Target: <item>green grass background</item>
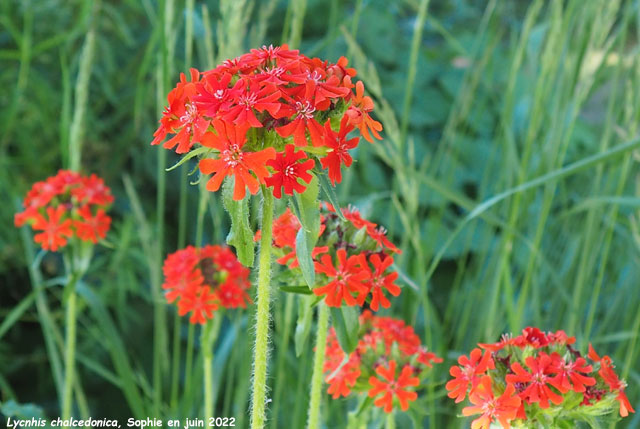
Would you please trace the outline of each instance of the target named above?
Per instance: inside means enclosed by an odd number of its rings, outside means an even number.
[[[192,380],[184,375],[186,341],[200,337],[162,299],[160,266],[166,253],[195,240],[200,225],[206,242],[221,242],[229,226],[218,195],[198,204],[198,186],[188,186],[190,165],[166,173],[163,169],[179,160],[174,154],[149,145],[169,89],[191,65],[202,70],[263,44],[288,42],[306,54],[334,60],[346,54],[376,102],[375,116],[384,124],[384,140],[371,145],[363,140],[353,156],[357,160],[337,189],[340,202],[357,206],[368,218],[387,226],[391,238],[405,251],[398,260],[407,284],[388,312],[412,324],[428,346],[446,359],[433,373],[411,413],[397,417],[398,427],[468,428],[444,390],[450,364],[478,342],[488,342],[529,325],[575,334],[583,352],[591,341],[599,352],[610,354],[629,384],[627,392],[633,406],[640,410],[640,191],[638,126],[640,122],[640,2],[608,0],[527,1],[243,0],[200,1],[188,0],[2,0],[0,8],[0,402],[24,415],[57,416],[63,340],[62,263],[58,255],[37,253],[28,231],[14,229],[12,218],[30,185],[72,164],[103,176],[116,195],[108,247],[100,247],[80,292],[76,396],[76,416],[181,418],[201,414],[201,376],[196,339]],[[269,416],[271,427],[304,427],[311,371],[312,343],[296,358],[293,346],[299,298],[279,292],[274,299]],[[235,416],[239,427],[247,426],[253,310],[227,314],[215,347],[215,416]],[[343,427],[357,402],[324,398],[322,420],[327,427]],[[640,427],[640,413],[635,413],[616,427]]]

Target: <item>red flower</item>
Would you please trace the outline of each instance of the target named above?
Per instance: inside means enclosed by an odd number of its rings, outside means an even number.
[[[359,139],[355,138],[347,140],[346,136],[355,128],[348,123],[348,117],[344,116],[341,121],[339,133],[334,132],[331,127],[329,118],[324,125],[324,144],[331,150],[325,157],[320,159],[323,168],[328,169],[328,175],[330,180],[334,186],[342,181],[341,166],[343,164],[347,167],[351,166],[352,162],[352,158],[347,151],[353,149],[357,146]]]
[[[516,341],[522,348],[525,344],[536,348],[544,347],[549,344],[549,339],[546,334],[539,329],[535,327],[526,327],[523,331],[520,341]]]
[[[443,359],[439,357],[433,352],[429,352],[426,348],[422,346],[418,348],[418,357],[417,361],[428,367],[433,367],[432,363],[439,363],[443,362]]]
[[[468,416],[478,414],[482,415],[474,420],[471,425],[471,429],[489,429],[492,423],[497,420],[504,429],[510,429],[510,422],[516,418],[521,402],[519,396],[514,396],[515,388],[513,384],[507,384],[506,388],[502,395],[496,398],[493,392],[490,375],[483,376],[478,385],[470,394],[470,400],[475,406],[465,407],[462,411],[463,415]]]
[[[246,134],[248,126],[235,126],[227,122],[217,120],[212,123],[218,135],[209,132],[203,137],[202,145],[217,149],[219,153],[217,159],[202,159],[199,164],[200,171],[204,174],[215,173],[206,186],[208,191],[218,191],[225,177],[234,175],[235,183],[233,200],[242,200],[246,194],[245,187],[248,187],[251,194],[256,194],[259,189],[259,185],[265,183],[265,179],[269,174],[266,166],[268,161],[274,158],[276,154],[274,148],[270,147],[257,152],[243,152],[242,148],[246,141]]]
[[[296,115],[295,119],[285,125],[276,128],[277,133],[284,138],[293,135],[295,146],[304,147],[308,145],[306,135],[308,130],[313,146],[321,146],[323,143],[323,128],[314,118],[314,113],[316,109],[308,98],[295,102],[295,109],[291,108],[282,109],[287,112],[286,116]]]
[[[448,396],[455,399],[455,403],[463,401],[470,385],[472,392],[480,381],[482,375],[489,369],[494,369],[494,363],[489,352],[483,353],[481,349],[476,348],[472,350],[469,357],[463,355],[458,358],[458,362],[460,366],[451,366],[450,373],[455,379],[448,381],[445,387],[449,391]]]
[[[166,137],[168,133],[176,133],[176,135],[163,144],[163,148],[172,149],[177,145],[176,153],[184,153],[188,152],[194,143],[199,142],[206,131],[210,121],[201,115],[196,105],[191,102],[191,98],[196,94],[196,85],[200,78],[200,74],[198,70],[190,68],[191,78],[190,82],[186,81],[185,75],[181,73],[179,84],[168,95],[168,104],[163,113],[163,117],[160,121],[161,124],[154,134],[154,139],[151,144],[154,145],[158,144]]]
[[[520,393],[520,397],[527,400],[530,403],[539,403],[539,406],[543,409],[549,408],[549,399],[556,405],[562,403],[564,398],[560,395],[554,392],[547,384],[551,384],[551,376],[553,369],[553,360],[548,354],[541,352],[537,358],[530,356],[525,359],[525,363],[531,372],[526,371],[517,361],[510,366],[514,374],[507,374],[506,379],[507,383],[524,383],[528,386]]]
[[[304,151],[295,152],[295,145],[285,145],[285,153],[278,153],[274,159],[268,161],[267,165],[274,168],[275,172],[272,176],[265,178],[266,185],[274,188],[273,193],[276,198],[281,198],[282,194],[282,187],[284,187],[284,193],[293,197],[293,192],[303,193],[307,188],[297,180],[301,179],[309,184],[312,179],[312,175],[307,172],[314,167],[315,161],[311,159],[307,159]],[[300,163],[301,159],[306,159],[304,162]]]
[[[354,68],[347,68],[348,60],[343,56],[341,56],[336,64],[329,66],[328,71],[328,76],[335,75],[341,80],[346,76],[355,77],[357,73]]]
[[[275,220],[273,224],[273,230],[272,232],[274,245],[279,248],[289,247],[294,248],[297,233],[301,226],[298,220],[293,213],[290,208],[287,208],[284,213]]]
[[[254,110],[260,112],[268,111],[271,116],[275,118],[281,106],[278,100],[280,97],[280,93],[277,88],[271,85],[260,88],[257,82],[247,79],[240,79],[234,86],[231,91],[234,96],[234,103],[221,118],[228,122],[232,122],[238,126],[243,127],[254,127],[258,128],[263,126],[256,116]]]
[[[572,336],[573,337],[569,337],[563,330],[559,330],[554,333],[550,332],[546,335],[550,343],[561,345],[570,345],[576,343],[576,338]]]
[[[196,85],[197,93],[193,98],[199,110],[205,115],[211,118],[217,118],[219,111],[226,111],[233,105],[233,98],[239,96],[238,92],[228,88],[232,75],[228,73],[223,73],[221,77],[211,74],[204,75],[203,83]]]
[[[212,318],[214,313],[218,308],[218,295],[210,292],[210,288],[206,286],[203,287],[199,288],[195,291],[191,291],[183,294],[178,302],[178,315],[183,316],[190,312],[191,312],[190,323],[194,324],[196,323],[205,324],[207,320]]]
[[[478,344],[482,349],[491,351],[492,352],[497,352],[501,350],[506,347],[514,344],[514,339],[511,334],[503,334],[498,342],[490,344],[480,343]]]
[[[381,226],[377,228],[374,226],[367,226],[367,233],[371,239],[375,241],[380,247],[385,248],[392,252],[400,254],[402,252],[396,246],[387,239],[386,234],[387,232],[385,228]]]
[[[219,285],[217,292],[219,298],[222,306],[226,308],[246,308],[246,302],[252,302],[251,299],[244,288],[240,286],[237,282],[231,279]]]
[[[315,267],[317,272],[325,274],[330,280],[329,284],[313,289],[314,294],[318,296],[326,295],[326,304],[331,307],[341,307],[343,299],[349,307],[357,304],[357,300],[353,297],[353,293],[359,295],[367,292],[367,287],[362,283],[370,277],[365,268],[366,262],[363,255],[353,255],[348,258],[344,249],[337,249],[338,264],[337,269],[334,267],[331,256],[327,254],[321,256],[320,262],[315,261]]]
[[[42,230],[43,232],[39,233],[34,236],[34,241],[41,244],[42,248],[45,250],[57,251],[59,247],[65,246],[67,242],[67,238],[72,236],[73,232],[71,228],[72,223],[70,219],[66,219],[62,220],[66,211],[63,206],[58,206],[57,208],[47,207],[46,210],[47,219],[39,213],[34,216],[35,220],[33,227],[34,230]]]
[[[372,376],[369,378],[369,382],[372,387],[368,393],[369,397],[374,398],[382,393],[382,396],[374,401],[374,405],[383,408],[386,413],[391,413],[393,406],[393,401],[394,395],[400,403],[400,407],[404,412],[408,409],[410,401],[414,401],[418,398],[416,392],[407,390],[407,387],[414,387],[419,385],[419,379],[413,376],[413,372],[410,365],[404,366],[397,380],[395,379],[396,367],[396,361],[391,359],[387,368],[383,365],[379,365],[375,371],[378,377]]]
[[[356,84],[356,94],[352,96],[352,104],[349,108],[346,113],[349,119],[349,122],[358,127],[362,135],[367,141],[372,142],[370,131],[376,139],[382,139],[378,132],[382,130],[382,125],[370,117],[368,113],[373,110],[374,106],[372,99],[368,96],[364,96],[364,85],[360,80]]]
[[[334,400],[341,396],[345,397],[349,395],[358,378],[361,374],[361,371],[357,365],[350,365],[346,364],[333,378],[331,375],[327,376],[326,381],[329,385],[327,392],[331,395]]]
[[[345,219],[352,223],[356,229],[360,229],[364,227],[368,230],[370,229],[374,230],[377,225],[374,223],[362,218],[359,212],[356,208],[350,206],[341,210]],[[331,211],[336,211],[330,206],[327,207]]]
[[[402,290],[394,283],[398,276],[398,273],[394,271],[385,276],[385,272],[393,263],[393,257],[385,255],[384,261],[381,257],[380,254],[376,253],[370,256],[369,261],[374,267],[374,271],[371,277],[369,285],[372,298],[370,306],[373,311],[378,311],[380,305],[384,308],[389,308],[390,302],[383,293],[384,288],[393,296],[398,296]],[[362,305],[366,295],[362,293],[359,297],[359,304]]]
[[[347,97],[350,93],[349,88],[340,87],[340,79],[336,76],[331,76],[327,78],[325,71],[320,68],[316,68],[315,70],[307,72],[307,78],[305,92],[308,96],[307,99],[311,99],[313,97],[315,107],[321,110],[327,109],[330,105],[330,99],[341,98]]]
[[[565,393],[571,390],[578,392],[585,392],[587,386],[592,386],[596,384],[596,380],[583,374],[591,374],[592,366],[587,364],[586,360],[580,357],[573,361],[567,361],[561,357],[557,353],[553,353],[552,358],[553,362],[551,371],[557,375],[548,381],[549,383],[558,389],[561,393]]]
[[[109,205],[113,203],[114,199],[110,192],[110,189],[105,185],[103,180],[94,174],[92,174],[88,177],[78,178],[81,182],[81,186],[76,186],[71,189],[71,194],[80,204]]]
[[[591,344],[589,344],[589,350],[588,357],[595,362],[599,362],[601,366],[598,372],[600,376],[608,386],[611,393],[617,390],[618,394],[616,398],[620,405],[619,412],[622,417],[628,416],[629,412],[634,413],[635,411],[632,407],[624,391],[626,385],[623,381],[619,379],[613,368],[613,364],[611,358],[608,356],[600,357],[593,348]]]
[[[287,43],[280,46],[269,45],[269,46],[264,45],[259,49],[251,49],[250,54],[246,54],[248,58],[258,59],[258,65],[264,65],[275,62],[278,64],[285,63],[291,61],[296,61],[299,57],[299,50],[289,50]]]
[[[81,240],[93,242],[95,244],[100,239],[104,239],[110,227],[111,222],[111,218],[105,214],[103,209],[98,210],[95,216],[92,215],[90,207],[86,205],[78,210],[78,214],[81,216],[83,220],[74,220],[73,223],[77,235]]]

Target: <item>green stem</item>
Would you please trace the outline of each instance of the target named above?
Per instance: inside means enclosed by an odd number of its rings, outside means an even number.
[[[72,288],[68,296],[66,306],[66,333],[65,356],[65,376],[62,409],[62,419],[66,420],[71,417],[72,407],[72,395],[74,379],[75,363],[76,326],[76,302],[75,283],[76,276],[74,274],[66,288]]]
[[[396,427],[394,415],[394,413],[392,412],[386,415],[385,429],[395,429]]]
[[[171,382],[171,390],[170,399],[171,407],[174,409],[177,403],[178,393],[179,376],[180,356],[181,358],[180,349],[180,340],[181,322],[181,318],[176,311],[174,322],[173,341],[172,371]]]
[[[322,395],[323,377],[323,367],[325,354],[327,333],[329,322],[329,312],[328,307],[323,303],[319,303],[316,343],[311,387],[307,429],[317,429],[320,425],[320,412]]]
[[[221,318],[221,315],[217,315],[213,320],[209,320],[204,326],[202,331],[201,344],[203,360],[204,378],[204,416],[205,426],[209,427],[209,421],[213,416],[213,408],[214,404],[213,391],[213,376],[212,372],[213,360],[213,347],[219,331]]]
[[[270,190],[263,186],[262,191],[263,199],[260,250],[258,270],[257,303],[257,310],[255,331],[256,337],[254,353],[251,422],[251,429],[260,429],[264,427],[266,417],[265,412],[266,380],[268,353],[270,302],[270,286],[272,242],[273,200],[273,195]]]
[[[191,387],[193,375],[192,371],[193,361],[194,340],[195,334],[195,325],[189,322],[185,360],[185,379],[183,395],[187,395],[191,391]],[[190,404],[186,403],[187,411]]]

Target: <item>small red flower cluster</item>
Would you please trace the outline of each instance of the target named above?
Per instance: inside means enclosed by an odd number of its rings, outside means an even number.
[[[375,399],[374,404],[388,413],[392,411],[395,398],[403,411],[408,410],[409,402],[417,400],[415,389],[433,363],[439,363],[443,360],[422,346],[420,340],[411,326],[407,326],[404,321],[388,317],[377,317],[366,309],[360,317],[361,333],[359,342],[355,350],[347,359],[338,342],[334,328],[330,330],[328,335],[324,371],[327,375],[326,380],[329,384],[328,392],[335,400],[341,396],[347,397],[353,391],[358,393],[367,389],[360,390],[358,386],[368,386],[368,396]]]
[[[391,253],[401,253],[387,238],[385,230],[374,223],[362,218],[358,211],[352,208],[341,210],[346,222],[340,218],[330,204],[324,202],[321,206],[321,227],[318,242],[312,253],[314,260],[316,273],[326,280],[325,284],[313,290],[314,294],[325,297],[326,304],[331,307],[340,307],[343,302],[350,306],[363,306],[367,300],[372,310],[378,311],[379,307],[388,308],[391,304],[383,291],[397,297],[402,289],[394,283],[399,275],[391,267],[394,261]],[[274,247],[283,251],[285,255],[276,260],[281,264],[296,269],[299,265],[296,255],[296,236],[301,225],[288,208],[273,224],[273,239]]]
[[[89,241],[95,244],[99,240],[105,238],[111,223],[111,218],[105,212],[114,200],[110,190],[104,183],[102,179],[93,174],[87,177],[75,172],[61,169],[56,175],[34,184],[24,200],[24,211],[16,214],[14,218],[14,224],[18,227],[28,224],[36,231],[42,231],[34,235],[34,241],[40,244],[44,250],[56,251],[67,245],[69,239],[76,237],[83,241]]]
[[[249,277],[250,271],[241,265],[230,249],[224,246],[209,245],[199,248],[191,246],[168,255],[164,263],[163,269],[165,280],[162,288],[167,290],[166,299],[170,304],[177,299],[178,312],[181,317],[191,311],[190,322],[203,324],[213,317],[213,313],[221,306],[225,308],[246,308],[246,303],[252,301],[246,292],[250,287]]]
[[[214,174],[207,184],[207,190],[218,191],[225,177],[233,176],[235,181],[233,198],[237,200],[244,198],[247,186],[251,194],[256,194],[261,184],[272,187],[275,197],[280,198],[282,194],[293,195],[293,191],[302,193],[306,188],[299,180],[309,183],[312,177],[309,172],[316,164],[316,156],[334,184],[341,181],[341,165],[350,166],[352,161],[348,151],[358,146],[358,138],[347,139],[347,135],[357,127],[364,138],[371,143],[373,137],[380,139],[381,124],[369,116],[374,107],[372,99],[365,95],[363,82],[351,83],[357,71],[347,67],[348,61],[343,56],[334,64],[315,58],[309,58],[284,45],[280,47],[263,46],[204,73],[191,68],[191,80],[181,74],[180,82],[168,95],[168,103],[151,144],[159,144],[170,134],[176,134],[162,145],[179,153],[189,152],[196,143],[216,151],[216,157],[201,159],[199,166],[203,174]]]
[[[505,428],[509,428],[512,421],[517,419],[535,421],[542,421],[545,414],[557,419],[562,418],[563,413],[570,414],[574,420],[579,416],[578,408],[593,405],[603,399],[608,394],[615,394],[620,405],[619,412],[623,417],[633,410],[624,392],[625,385],[614,373],[610,357],[600,358],[590,347],[589,357],[591,364],[571,345],[576,342],[574,337],[569,337],[562,331],[545,333],[536,328],[529,327],[523,330],[522,335],[516,337],[504,336],[499,342],[492,344],[478,344],[484,351],[479,348],[474,349],[468,357],[463,355],[458,360],[459,365],[451,366],[450,373],[454,378],[447,383],[448,396],[455,399],[456,403],[463,401],[468,393],[472,406],[462,409],[465,416],[481,414],[472,424],[472,428],[489,428],[492,422],[497,421]]]

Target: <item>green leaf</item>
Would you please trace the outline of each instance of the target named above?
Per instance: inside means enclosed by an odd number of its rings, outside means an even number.
[[[328,201],[329,201],[336,211],[336,213],[340,218],[341,220],[346,221],[342,212],[339,205],[337,196],[335,192],[334,188],[330,182],[327,175],[323,173],[318,175],[320,186]]]
[[[312,253],[318,238],[320,226],[320,217],[318,197],[319,191],[318,179],[314,176],[304,193],[300,194],[296,193],[291,200],[293,209],[302,226],[296,237],[296,253],[305,282],[312,288],[315,286],[315,270],[312,257]]]
[[[7,314],[4,320],[0,325],[0,338],[18,321],[25,311],[29,309],[33,303],[35,299],[35,292],[31,292],[17,305]]]
[[[227,243],[235,248],[239,261],[244,265],[248,267],[253,266],[255,245],[254,240],[254,233],[249,224],[249,209],[248,204],[249,194],[243,200],[237,201],[233,199],[234,178],[227,178],[223,185],[223,203],[230,216],[231,222],[231,226],[230,231],[226,239]]]
[[[129,360],[129,354],[116,326],[109,313],[99,297],[88,287],[83,282],[79,282],[77,292],[86,302],[95,322],[95,325],[101,334],[103,339],[102,347],[110,353],[115,372],[118,377],[121,389],[134,416],[139,419],[145,414],[145,409],[144,402],[136,381],[143,382],[143,380],[135,373]]]
[[[305,285],[303,286],[280,286],[279,289],[284,292],[299,294],[309,295],[313,293],[312,292],[309,288],[309,287]]]
[[[212,151],[212,149],[204,146],[199,148],[192,150],[185,155],[176,163],[170,167],[165,169],[166,172],[171,171],[185,163],[191,159],[198,156],[202,154],[206,154]]]
[[[313,247],[309,245],[309,237],[302,227],[296,235],[296,253],[301,271],[302,271],[303,277],[309,287],[313,287],[315,284],[315,269],[313,259],[311,254]]]
[[[354,307],[345,306],[340,308],[331,307],[331,316],[338,341],[341,347],[346,354],[349,354],[355,350],[358,342],[358,334],[359,328],[358,313]]]
[[[314,297],[312,296],[301,296],[298,301],[298,318],[294,338],[296,357],[299,357],[305,349],[306,344],[309,336],[312,319],[312,307],[311,303]]]

